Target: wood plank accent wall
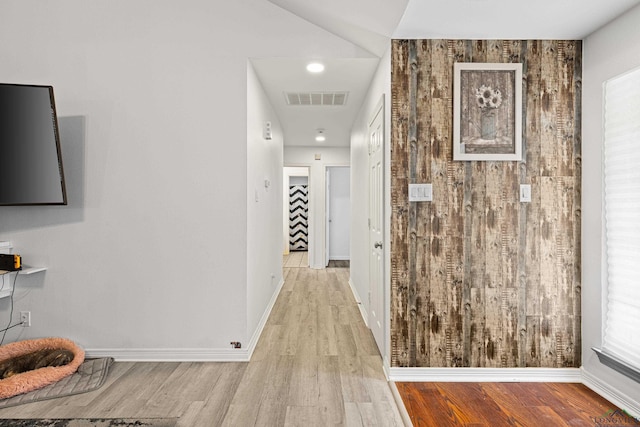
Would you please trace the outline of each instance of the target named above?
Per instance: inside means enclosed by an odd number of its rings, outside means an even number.
[[[395,367],[579,367],[581,362],[580,305],[581,63],[581,41],[453,40],[393,40],[392,45],[391,226],[391,365]],[[453,121],[453,62],[523,62],[523,162],[452,161]],[[433,202],[408,203],[408,183],[433,183]],[[532,185],[532,203],[519,203],[519,184]]]

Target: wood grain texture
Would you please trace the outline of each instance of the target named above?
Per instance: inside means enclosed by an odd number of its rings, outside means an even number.
[[[580,365],[580,207],[581,141],[580,137],[581,47],[580,41],[460,40],[393,40],[392,45],[391,214],[391,366],[458,367],[576,367]],[[519,162],[452,162],[453,63],[457,62],[523,63],[523,160]],[[433,186],[433,202],[408,203],[408,183],[430,182]],[[532,203],[519,203],[519,184],[532,184]]]
[[[403,422],[382,369],[382,360],[370,330],[365,325],[348,284],[349,270],[345,268],[329,268],[322,270],[296,267],[284,269],[285,282],[249,363],[156,363],[115,362],[104,386],[93,392],[23,405],[0,410],[0,418],[85,418],[178,417],[178,426],[345,426],[402,426]]]
[[[472,426],[477,427],[492,426],[591,426],[598,424],[594,421],[601,418],[610,411],[620,410],[583,385],[570,383],[395,383],[414,426],[436,426],[440,427],[457,426]],[[622,423],[622,415],[617,419]]]
[[[395,65],[392,70],[391,80],[398,90],[392,92],[392,105],[391,120],[393,124],[391,128],[393,143],[391,149],[391,157],[398,160],[391,164],[391,179],[394,184],[391,190],[391,235],[390,250],[391,254],[392,294],[399,297],[392,299],[392,312],[390,320],[391,329],[395,332],[391,334],[392,358],[404,366],[409,366],[409,358],[408,325],[409,319],[407,307],[409,278],[407,234],[409,219],[408,196],[409,172],[409,145],[406,139],[408,135],[409,107],[408,100],[409,88],[408,41],[393,41],[393,57],[392,61]]]

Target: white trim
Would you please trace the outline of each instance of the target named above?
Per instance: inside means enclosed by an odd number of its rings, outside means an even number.
[[[139,362],[245,362],[249,361],[250,355],[248,349],[228,349],[214,348],[208,349],[158,348],[142,348],[134,349],[112,348],[105,348],[101,349],[86,349],[85,352],[87,358],[113,357],[116,361]]]
[[[390,389],[398,410],[403,421],[405,427],[413,427],[413,424],[411,420],[405,405],[395,383],[396,382],[388,382]]]
[[[361,299],[353,282],[352,281],[351,276],[348,281],[350,287],[355,300],[357,304],[362,318],[366,326],[369,327],[368,320],[368,314],[364,308]]]
[[[637,418],[640,418],[640,402],[617,390],[590,373],[583,368],[581,368],[583,384],[599,395],[603,397],[613,404],[629,413],[631,415]]]
[[[308,246],[307,250],[308,256],[308,267],[312,269],[323,269],[325,266],[318,266],[315,261],[316,256],[315,243],[317,237],[315,232],[316,224],[315,212],[314,212],[316,203],[315,198],[315,191],[312,186],[315,185],[315,181],[312,175],[313,163],[300,163],[296,162],[288,163],[284,162],[283,168],[307,168],[308,172],[308,215],[307,219],[308,227]]]
[[[385,376],[388,381],[391,381],[390,376],[391,378],[391,372],[390,363],[389,359],[387,355],[384,355],[383,358],[383,369]]]
[[[225,348],[137,348],[130,349],[118,348],[109,348],[87,349],[85,351],[86,357],[112,357],[117,361],[152,362],[248,362],[251,357],[270,314],[274,306],[278,296],[284,284],[284,279],[281,279],[251,339],[246,348],[239,349]]]
[[[329,218],[327,210],[327,197],[330,193],[327,189],[327,178],[330,168],[349,168],[349,179],[351,182],[351,161],[347,162],[340,162],[336,164],[328,163],[323,164],[324,172],[323,171],[324,183],[324,206],[323,225],[324,229],[323,240],[323,250],[324,256],[323,260],[324,268],[326,268],[331,260],[350,260],[350,255],[342,256],[332,256],[330,253],[330,249],[327,244],[327,236],[329,232],[328,222]],[[350,223],[351,213],[349,213],[349,221]],[[349,197],[349,203],[351,200],[351,194]],[[350,240],[349,242],[349,251],[350,249]]]
[[[390,139],[386,136],[390,128],[388,121],[387,107],[384,90],[368,120],[366,141],[368,154],[367,163],[368,170],[366,179],[369,184],[367,215],[369,219],[369,224],[367,234],[367,276],[369,280],[368,288],[367,323],[369,327],[368,314],[373,312],[371,301],[371,296],[374,285],[381,288],[382,310],[378,315],[382,324],[382,335],[380,344],[374,334],[374,340],[383,358],[388,354],[390,347],[390,318],[391,308],[390,301],[391,281],[390,277],[391,265],[390,249],[391,245],[390,231],[391,209],[387,205],[390,201],[390,181],[391,177],[390,158]],[[381,239],[383,243],[382,250],[382,272],[379,280],[383,283],[374,283],[371,278],[372,260],[371,249],[375,246],[371,239],[371,220],[372,216],[371,197],[371,165],[372,161],[371,144],[371,130],[379,116],[382,128],[382,143],[381,152],[383,168],[382,177],[381,224],[382,234]]]
[[[582,376],[579,368],[389,368],[389,380],[399,382],[559,382],[582,383]]]
[[[281,279],[272,296],[267,307],[264,312],[262,317],[252,337],[247,346],[248,354],[247,361],[251,358],[259,339],[270,315],[282,288],[284,284],[284,278]]]

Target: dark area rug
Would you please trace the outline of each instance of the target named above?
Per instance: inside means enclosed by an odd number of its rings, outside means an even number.
[[[76,373],[46,387],[27,393],[0,400],[0,409],[18,405],[28,403],[83,393],[97,389],[103,385],[110,367],[113,361],[113,358],[101,358],[97,359],[87,359],[81,364]],[[32,425],[37,426],[41,425],[46,426],[67,426],[67,424],[0,424],[0,426],[11,425],[24,426],[28,426]]]
[[[348,260],[330,260],[328,266],[330,268],[349,268],[350,266],[350,261]]]
[[[139,427],[175,427],[177,420],[176,418],[155,418],[127,419],[120,418],[118,419],[0,419],[0,427]]]

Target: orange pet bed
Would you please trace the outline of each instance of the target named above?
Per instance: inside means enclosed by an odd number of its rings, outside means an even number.
[[[72,359],[67,363],[61,366],[48,366],[13,374],[0,380],[0,399],[3,399],[35,390],[56,382],[74,373],[83,362],[85,355],[84,351],[72,341],[64,338],[42,338],[11,343],[0,347],[0,364],[4,364],[13,358],[18,358],[39,352],[43,350],[66,350],[72,354]]]

